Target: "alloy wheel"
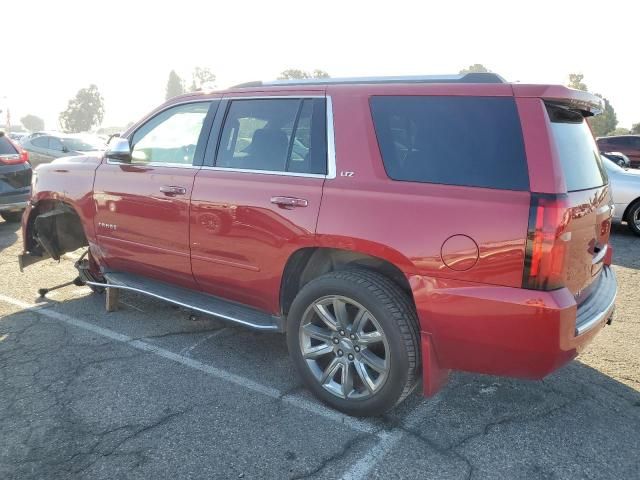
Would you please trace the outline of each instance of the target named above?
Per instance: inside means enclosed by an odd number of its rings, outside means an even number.
[[[380,390],[388,376],[390,368],[389,348],[386,336],[379,323],[369,310],[354,300],[344,296],[332,295],[315,300],[305,311],[299,332],[299,339],[302,355],[312,373],[325,390],[340,398],[349,399],[362,399],[370,397]]]

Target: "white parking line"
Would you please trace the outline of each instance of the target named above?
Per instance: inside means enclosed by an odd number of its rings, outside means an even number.
[[[378,432],[379,428],[369,422],[347,416],[329,408],[297,395],[286,395],[278,389],[266,386],[252,380],[173,352],[140,340],[135,340],[128,336],[44,307],[30,304],[21,300],[0,294],[0,301],[73,326],[130,346],[139,350],[147,352],[205,373],[216,378],[242,387],[275,399],[281,399],[286,403],[306,411],[345,425],[355,430],[372,434]]]
[[[208,341],[210,339],[217,336],[226,331],[226,326],[197,341],[191,345],[186,347],[179,352],[186,357],[191,357],[191,352],[196,348]]]
[[[397,444],[401,441],[405,434],[403,430],[393,429],[393,430],[379,433],[380,440],[373,447],[344,473],[340,480],[361,480],[367,478],[370,473]],[[420,420],[432,413],[436,406],[440,403],[442,398],[440,394],[436,394],[434,397],[421,403],[408,415],[404,424],[408,428],[412,428],[416,427]]]

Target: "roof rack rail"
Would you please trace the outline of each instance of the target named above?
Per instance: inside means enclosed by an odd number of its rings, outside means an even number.
[[[467,74],[443,75],[415,76],[397,76],[334,78],[308,79],[279,80],[263,82],[261,81],[253,81],[235,85],[231,88],[242,88],[266,86],[285,86],[308,85],[337,85],[360,84],[378,84],[401,83],[508,83],[500,75],[493,73],[465,73]]]

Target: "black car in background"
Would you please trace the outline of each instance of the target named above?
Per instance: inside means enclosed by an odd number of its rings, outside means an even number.
[[[5,221],[12,222],[20,222],[22,214],[29,200],[31,192],[31,185],[32,169],[28,159],[28,153],[19,146],[13,142],[2,132],[0,132],[0,215]]]

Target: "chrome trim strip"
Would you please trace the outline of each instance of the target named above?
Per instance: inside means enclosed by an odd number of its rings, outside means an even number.
[[[287,176],[296,177],[301,177],[318,178],[323,179],[327,176],[320,174],[309,174],[294,172],[289,172],[275,171],[263,170],[245,169],[222,167],[216,167],[202,166],[201,168],[204,170],[223,171],[232,172],[249,173],[271,175]]]
[[[140,289],[124,285],[86,281],[85,284],[106,288],[116,288],[140,293],[187,308],[207,314],[211,315],[261,331],[279,331],[279,327],[276,325],[271,325],[267,326],[263,325],[258,325],[221,313],[197,307],[166,297]]]

